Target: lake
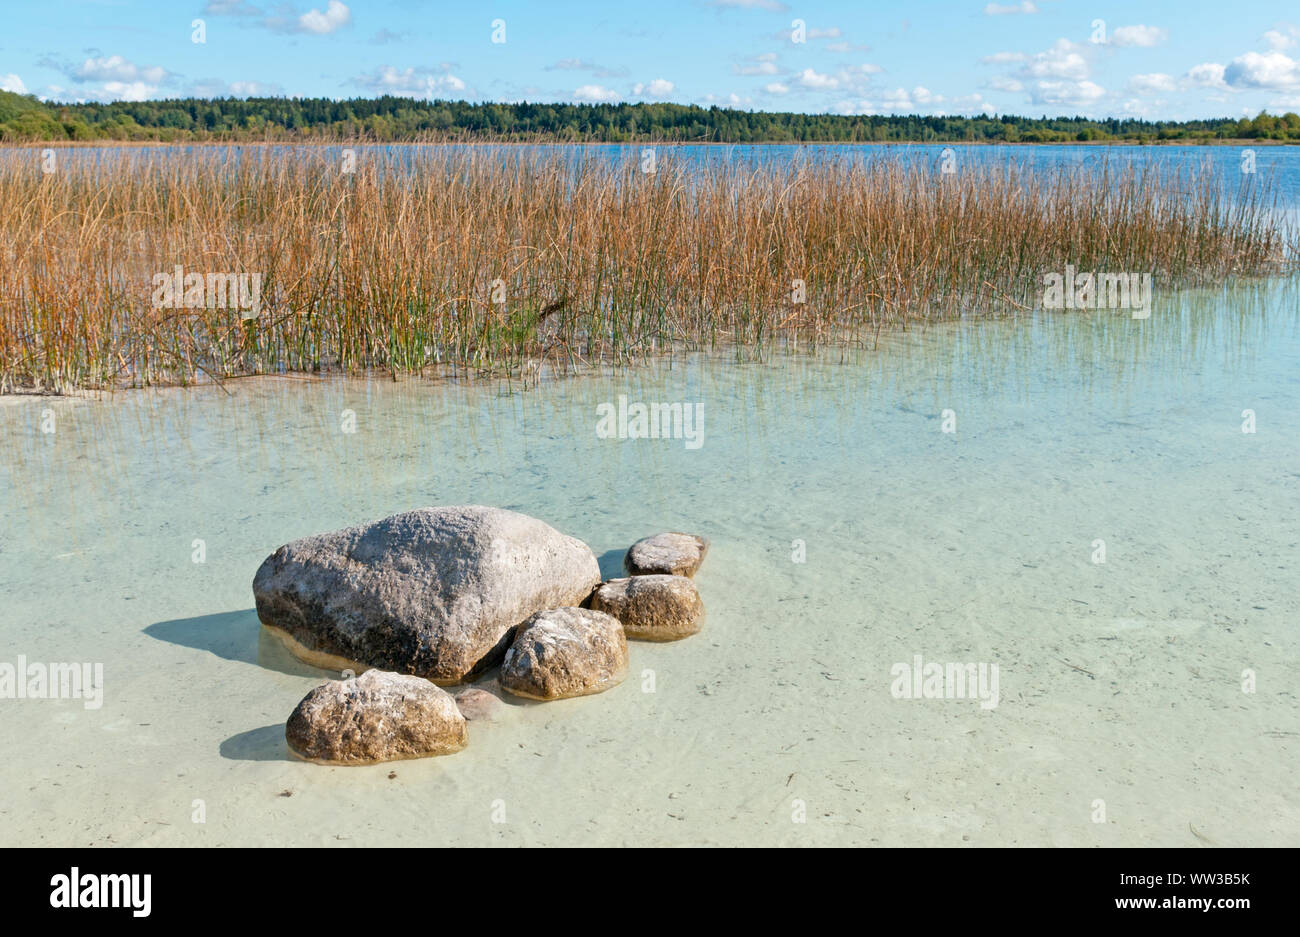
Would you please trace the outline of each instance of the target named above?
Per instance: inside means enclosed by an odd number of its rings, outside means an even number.
[[[1059,170],[1093,172],[1105,167],[1112,171],[1152,169],[1163,174],[1209,171],[1223,179],[1229,192],[1263,182],[1274,186],[1281,208],[1294,211],[1300,206],[1300,146],[1268,145],[1067,145],[1045,144],[1023,145],[938,143],[934,144],[655,144],[656,159],[680,160],[701,169],[723,165],[778,167],[818,161],[897,162],[942,170],[951,150],[951,169],[1013,165],[1038,172]],[[266,160],[294,154],[322,154],[342,162],[345,146],[332,146],[268,145],[85,146],[56,149],[58,158],[79,163],[111,163],[124,157],[145,162],[181,158],[243,159],[253,155]],[[639,164],[647,144],[569,144],[504,146],[487,144],[477,147],[485,152],[560,155],[572,160],[625,161]],[[351,147],[360,159],[375,157],[400,162],[421,150],[460,149],[460,145],[371,144]]]
[[[56,845],[571,845],[584,844],[1222,846],[1292,845],[1300,838],[1297,547],[1300,528],[1300,283],[1282,281],[1158,296],[1149,320],[1106,311],[952,323],[882,337],[877,345],[738,360],[734,353],[679,355],[645,367],[519,384],[307,377],[253,378],[195,390],[145,390],[90,398],[2,397],[0,592],[6,660],[102,663],[102,706],[71,698],[0,701],[0,843]],[[430,504],[489,503],[529,513],[591,544],[608,578],[632,540],[666,529],[701,532],[713,545],[696,579],[709,614],[702,633],[674,644],[632,643],[629,679],[602,695],[542,704],[512,704],[498,723],[471,723],[469,748],[450,757],[331,769],[289,759],[283,722],[304,694],[332,674],[300,664],[260,630],[249,585],[261,560],[287,540]],[[620,399],[701,405],[701,440],[600,438],[597,409]],[[931,662],[996,672],[996,692],[938,697],[907,681]],[[1260,148],[1260,168],[1298,152]],[[1094,148],[1019,148],[1089,158]]]

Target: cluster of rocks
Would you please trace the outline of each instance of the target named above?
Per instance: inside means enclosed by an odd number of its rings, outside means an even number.
[[[322,764],[363,764],[457,752],[467,744],[466,722],[494,719],[502,701],[484,689],[469,688],[454,697],[441,687],[468,682],[499,665],[499,686],[518,697],[546,701],[600,693],[624,680],[628,666],[627,638],[672,642],[700,631],[705,613],[693,576],[707,554],[707,540],[690,534],[664,533],[636,542],[623,558],[628,577],[602,582],[596,557],[586,544],[526,515],[490,506],[431,507],[392,516],[377,522],[297,540],[279,548],[260,567],[252,583],[259,618],[297,657],[316,666],[361,674],[315,688],[298,705],[286,724],[287,745],[299,757]]]

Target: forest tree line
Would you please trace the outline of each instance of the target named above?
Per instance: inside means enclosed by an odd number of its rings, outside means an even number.
[[[0,91],[0,140],[7,142],[44,141],[162,141],[360,139],[378,141],[473,138],[518,141],[613,142],[651,141],[745,143],[854,142],[957,142],[1048,143],[1114,141],[1151,143],[1262,140],[1300,143],[1300,116],[1294,114],[1184,121],[997,116],[843,115],[765,112],[667,103],[604,104],[476,103],[392,97],[340,100],[317,98],[180,99],[60,104]]]

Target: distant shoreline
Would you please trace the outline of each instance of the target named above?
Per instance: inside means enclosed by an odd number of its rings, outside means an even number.
[[[679,142],[683,145],[799,145],[811,143],[861,145],[990,143],[1021,144],[1241,144],[1237,141],[1300,142],[1300,114],[1260,112],[1255,118],[1225,116],[1184,120],[1152,120],[1130,117],[988,115],[852,114],[757,111],[662,102],[608,103],[477,102],[385,96],[370,98],[177,98],[128,101],[60,103],[0,90],[0,141],[264,142],[370,140],[378,142],[613,143]]]
[[[174,148],[192,146],[285,146],[318,147],[358,146],[373,147],[412,146],[520,147],[536,146],[579,147],[635,147],[639,146],[732,148],[737,147],[902,147],[925,146],[1000,147],[1032,148],[1047,147],[1077,147],[1086,148],[1109,147],[1283,147],[1300,145],[1300,141],[1244,138],[1236,139],[1138,141],[1130,140],[1108,140],[1035,142],[990,140],[974,141],[783,141],[735,142],[650,140],[626,141],[523,140],[423,140],[417,139],[382,141],[359,139],[321,140],[317,139],[253,140],[235,138],[173,141],[104,139],[84,141],[64,140],[0,141],[0,149],[153,147]]]

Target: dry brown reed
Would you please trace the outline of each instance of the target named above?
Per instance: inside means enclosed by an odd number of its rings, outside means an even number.
[[[634,153],[625,160],[569,148],[425,147],[358,149],[354,172],[344,172],[340,152],[319,148],[153,149],[63,160],[47,175],[32,150],[0,149],[0,391],[192,382],[244,374],[329,368],[416,371],[432,367],[491,373],[625,361],[667,349],[850,341],[918,321],[1031,308],[1040,303],[1043,273],[1075,269],[1153,273],[1161,288],[1273,272],[1285,263],[1292,242],[1263,190],[1231,198],[1212,173],[1157,174],[1155,170],[1037,172],[1010,165],[943,175],[932,166],[851,159],[770,164],[717,161],[702,165],[660,155],[655,173],[644,173]],[[187,273],[261,273],[261,312],[248,320],[235,308],[153,308],[153,277],[179,266]],[[796,280],[805,283],[806,302],[795,302]]]

